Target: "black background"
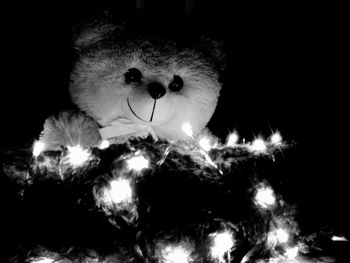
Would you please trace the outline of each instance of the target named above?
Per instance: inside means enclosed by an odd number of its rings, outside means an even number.
[[[140,25],[163,35],[177,34],[185,37],[210,32],[225,42],[228,66],[223,76],[223,87],[218,107],[209,125],[210,129],[222,139],[232,130],[237,130],[241,137],[250,140],[259,135],[266,137],[278,129],[287,141],[297,141],[299,158],[288,174],[290,186],[315,222],[326,223],[341,229],[348,229],[347,198],[348,185],[346,181],[349,173],[341,168],[348,166],[348,136],[346,112],[348,98],[344,91],[348,86],[344,42],[348,33],[345,29],[346,19],[341,6],[329,6],[318,4],[251,5],[241,6],[225,1],[195,1],[190,13],[186,13],[185,1],[145,1],[145,10],[136,10],[134,1],[120,1],[109,6],[110,10],[117,9]],[[1,146],[28,145],[40,135],[45,118],[62,110],[72,108],[68,94],[69,74],[72,61],[71,30],[75,23],[97,10],[100,6],[74,5],[27,6],[19,5],[2,8],[2,58],[1,101],[0,105],[2,139]]]

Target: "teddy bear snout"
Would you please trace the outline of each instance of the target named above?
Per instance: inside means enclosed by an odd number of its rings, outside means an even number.
[[[148,84],[148,91],[152,98],[156,100],[161,98],[165,95],[166,91],[165,87],[161,84],[157,82],[150,82],[152,83]]]

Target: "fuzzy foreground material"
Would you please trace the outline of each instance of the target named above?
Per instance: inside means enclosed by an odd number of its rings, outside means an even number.
[[[90,149],[90,158],[81,166],[71,166],[62,160],[67,158],[65,150],[44,152],[36,158],[31,156],[30,149],[1,152],[1,177],[6,203],[3,210],[10,235],[5,237],[8,248],[6,252],[10,262],[162,262],[166,263],[205,262],[340,262],[314,248],[331,242],[331,234],[317,233],[306,235],[301,231],[295,218],[296,208],[283,200],[280,185],[279,174],[283,171],[285,159],[293,148],[283,145],[269,146],[266,152],[257,153],[244,146],[212,148],[207,154],[192,142],[169,143],[146,138],[113,145],[103,150],[95,148]],[[212,256],[213,236],[224,231],[231,233],[234,240],[233,244],[220,258]],[[125,198],[113,203],[105,196],[113,180],[123,180],[130,183],[131,192],[127,193]],[[260,186],[272,187],[277,201],[270,207],[258,206],[254,198]],[[287,243],[271,242],[269,233],[279,227],[286,229],[290,235]],[[170,259],[170,249],[179,247],[188,252],[187,258],[175,262]],[[144,158],[148,163],[139,171],[128,162],[135,156]],[[286,257],[283,252],[289,247],[299,247],[299,254],[293,259]]]
[[[66,147],[67,146],[80,145],[86,147],[96,147],[101,140],[98,130],[98,125],[92,118],[81,112],[65,111],[61,112],[57,118],[53,117],[46,120],[44,124],[44,129],[41,135],[40,141],[44,142],[47,149],[54,150],[60,150],[62,146]]]

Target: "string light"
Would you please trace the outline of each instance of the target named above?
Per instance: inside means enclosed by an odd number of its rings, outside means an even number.
[[[132,202],[132,197],[133,195],[131,185],[129,180],[125,179],[116,179],[110,182],[110,187],[105,190],[104,198],[104,202],[107,204],[113,204],[111,203],[117,204],[124,203],[128,203]]]
[[[80,145],[75,145],[77,146],[67,146],[68,150],[68,154],[67,155],[68,161],[72,166],[76,167],[81,166],[90,158],[90,154],[88,150],[83,149]]]
[[[114,204],[129,203],[133,202],[133,190],[131,181],[124,178],[119,178],[111,181],[109,185],[104,191],[104,202],[108,204]],[[209,236],[212,240],[210,251],[211,257],[221,263],[225,262],[225,255],[230,262],[230,253],[235,244],[234,235],[229,231],[225,231],[220,233],[215,233]],[[192,250],[185,246],[180,244],[167,246],[161,251],[161,262],[166,263],[188,263],[193,261],[191,256]],[[276,204],[276,198],[273,189],[267,186],[262,186],[256,190],[255,200],[256,204],[263,208],[268,208]],[[83,164],[90,158],[90,154],[88,150],[84,150],[79,144],[75,146],[67,146],[68,150],[67,158],[72,166],[79,166]],[[137,152],[133,157],[125,159],[128,169],[136,171],[140,171],[149,167],[149,160]],[[283,244],[288,242],[289,238],[289,234],[285,229],[277,228],[268,233],[267,241],[269,245]],[[200,147],[199,152],[204,155],[206,162],[216,168],[217,166],[210,157],[208,153],[213,147],[209,137],[202,137],[198,143]],[[255,152],[263,152],[267,150],[268,143],[261,138],[258,138],[244,146]],[[287,247],[282,255],[291,260],[295,259],[299,253],[299,249],[296,245],[295,247]],[[237,144],[239,138],[238,134],[234,132],[229,135],[227,139],[226,146],[233,147]],[[39,156],[45,147],[44,143],[37,141],[33,147],[33,154],[35,157]],[[278,145],[282,143],[282,137],[278,131],[270,136],[269,142],[274,145]],[[193,139],[193,132],[191,124],[187,122],[181,127],[185,134]],[[55,260],[48,258],[40,258],[30,262],[46,263],[50,263]],[[109,141],[105,140],[99,145],[99,149],[105,149],[110,146]],[[339,240],[348,241],[344,238],[333,236],[332,240],[337,241]],[[250,255],[248,252],[241,262],[245,262]],[[164,154],[164,160],[170,150],[167,148]]]
[[[287,242],[289,238],[289,235],[287,231],[281,228],[279,228],[272,231],[268,234],[268,238],[267,241],[269,245],[273,247],[278,243],[278,244],[282,244]]]
[[[182,127],[183,132],[188,136],[192,138],[193,138],[193,132],[192,127],[190,123],[187,122],[183,124]]]
[[[192,259],[190,255],[190,251],[182,246],[167,246],[162,252],[162,263],[188,263],[192,261]]]
[[[40,141],[36,141],[34,144],[33,148],[33,152],[32,152],[34,157],[38,157],[44,149],[45,148],[45,144],[44,143]]]
[[[257,191],[255,198],[256,203],[263,208],[269,208],[267,207],[272,206],[275,204],[276,200],[274,193],[274,192],[272,189],[272,188],[264,186],[265,187],[260,187]]]
[[[158,166],[162,165],[166,159],[171,150],[172,146],[173,145],[169,146],[166,148],[162,157],[157,163]]]
[[[280,228],[276,230],[276,234],[278,242],[281,243],[286,243],[288,241],[289,237],[289,236],[288,232],[283,229]]]
[[[199,145],[203,149],[199,152],[204,155],[206,162],[210,165],[216,168],[217,168],[217,166],[212,160],[208,154],[207,151],[209,151],[212,147],[209,139],[205,137],[204,137],[199,141]],[[187,122],[183,124],[182,129],[186,135],[190,137],[194,140],[193,135],[192,127],[190,123]],[[221,172],[223,171],[219,170],[220,173],[223,173]]]
[[[256,251],[258,247],[256,247],[258,246],[254,247],[247,252],[244,256],[240,262],[241,263],[247,263],[254,254]]]
[[[218,164],[215,164],[213,160],[212,160],[207,152],[203,150],[200,150],[200,152],[204,157],[207,164],[213,167],[218,170],[220,174],[223,174],[222,170],[219,169],[217,165]]]
[[[229,258],[230,254],[229,253],[233,246],[234,246],[234,242],[232,233],[228,231],[225,231],[225,232],[213,234],[212,235],[213,244],[211,248],[211,256],[215,259],[217,259],[220,263],[225,261],[224,256],[225,258],[225,254],[227,254]]]
[[[299,250],[300,249],[297,246],[293,247],[292,248],[290,247],[286,248],[286,250],[284,254],[284,256],[285,256],[289,259],[291,260],[295,259],[298,254]]]
[[[239,139],[239,137],[237,133],[234,132],[230,134],[227,140],[226,145],[228,147],[234,147],[237,143]]]
[[[127,160],[128,169],[136,171],[141,171],[141,170],[149,167],[149,160],[147,159],[142,155],[136,155]]]
[[[263,139],[259,138],[254,140],[251,146],[251,150],[255,152],[264,152],[266,149],[266,145]]]
[[[203,150],[207,152],[211,150],[212,146],[209,138],[205,137],[201,138],[199,141],[199,145]]]
[[[332,241],[348,241],[348,239],[342,236],[332,236],[331,240],[332,238]]]
[[[103,140],[99,146],[99,149],[103,150],[104,149],[108,148],[110,145],[109,141],[107,140]]]
[[[270,138],[271,143],[275,145],[280,145],[282,141],[282,137],[280,133],[279,132],[275,132],[277,133],[272,134]]]

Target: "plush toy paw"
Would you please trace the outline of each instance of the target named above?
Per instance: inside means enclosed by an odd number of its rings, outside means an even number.
[[[66,111],[61,113],[56,117],[51,117],[46,120],[44,125],[44,129],[40,137],[40,141],[44,143],[46,150],[59,150],[63,147],[79,145],[85,148],[94,147],[98,146],[101,142],[101,138],[98,129],[98,125],[92,118],[81,112]]]

